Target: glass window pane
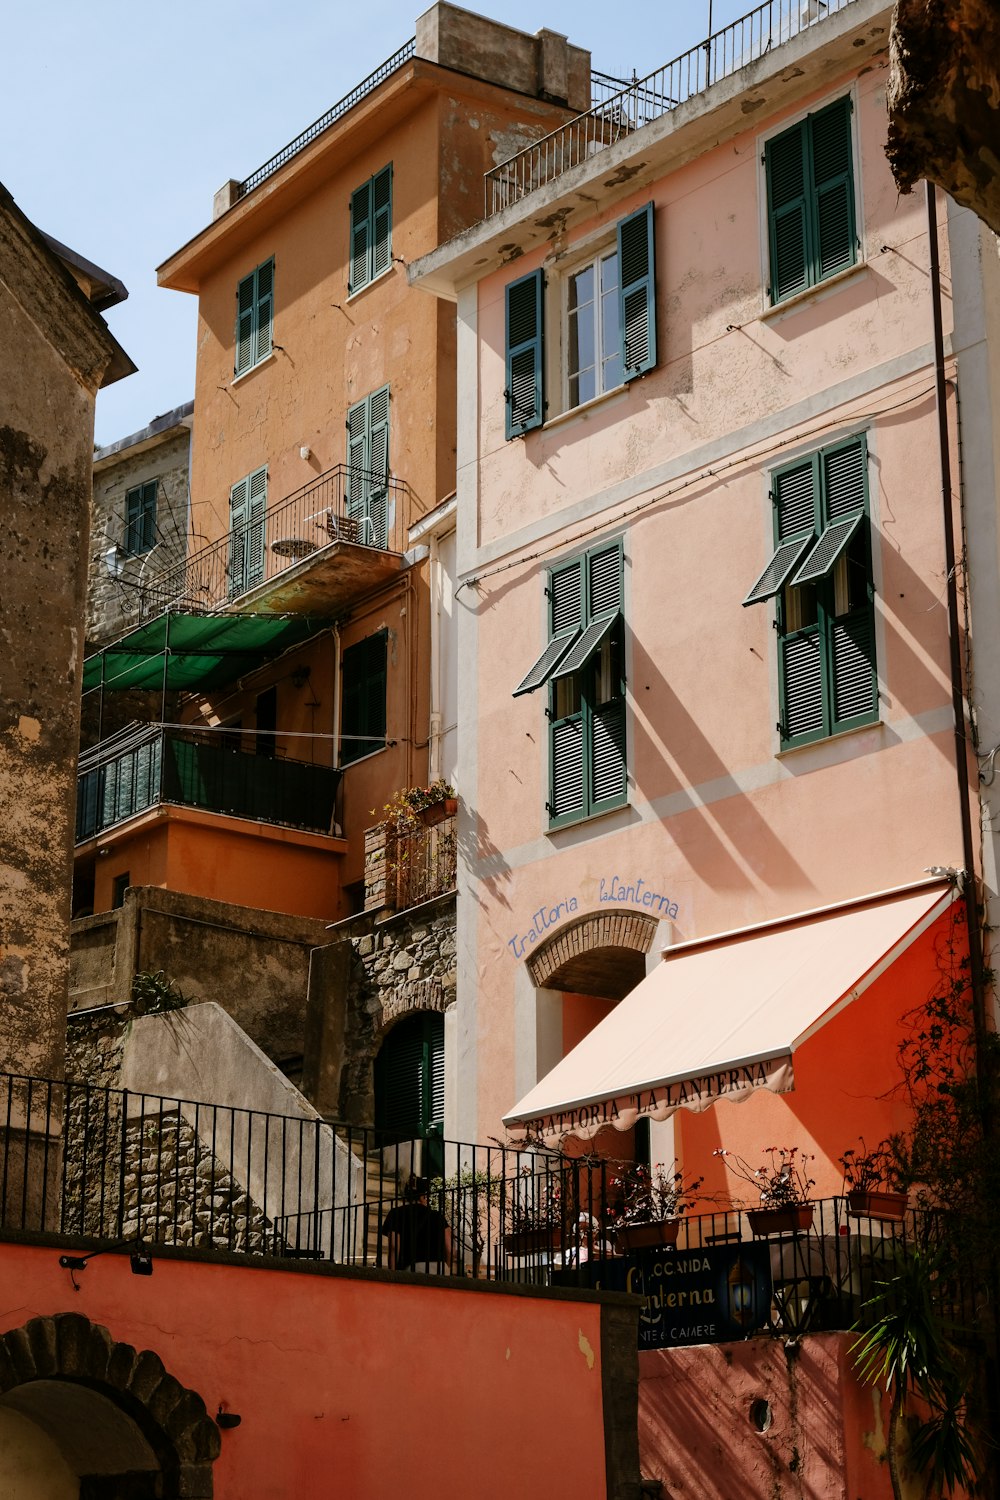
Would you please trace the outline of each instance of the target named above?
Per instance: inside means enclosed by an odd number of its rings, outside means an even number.
[[[816,586],[812,585],[804,585],[799,587],[786,587],[784,591],[784,628],[787,633],[816,624],[818,618]]]
[[[553,710],[554,716],[557,720],[579,712],[581,704],[580,687],[580,674],[575,674],[569,677],[557,680],[553,685]]]
[[[592,264],[570,278],[570,295],[569,306],[571,311],[592,304],[594,296],[594,268]]]

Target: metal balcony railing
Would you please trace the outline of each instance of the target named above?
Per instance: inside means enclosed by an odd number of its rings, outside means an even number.
[[[442,1139],[402,1139],[308,1115],[283,1116],[186,1099],[14,1075],[0,1075],[0,1229],[80,1236],[101,1242],[141,1241],[147,1248],[168,1245],[373,1266],[389,1264],[385,1217],[399,1206],[411,1172],[428,1178],[429,1200],[451,1232],[450,1264],[445,1267],[441,1238],[429,1259],[433,1270],[536,1285],[635,1286],[645,1273],[634,1249],[621,1250],[616,1186],[621,1163]],[[683,1277],[721,1247],[734,1246],[734,1268],[755,1263],[763,1280],[752,1330],[791,1339],[808,1332],[862,1326],[874,1316],[869,1301],[890,1282],[901,1256],[952,1246],[929,1293],[940,1314],[972,1335],[989,1317],[987,1269],[962,1260],[942,1213],[908,1212],[900,1221],[857,1217],[842,1197],[815,1201],[809,1227],[754,1235],[746,1211],[736,1208],[681,1218],[675,1248],[657,1249],[646,1263]],[[658,1310],[648,1305],[644,1317],[654,1322]]]
[[[398,913],[455,888],[457,865],[457,820],[453,815],[430,827],[423,827],[404,833],[388,831],[386,846],[388,904],[393,905]]]
[[[733,74],[777,46],[846,7],[855,0],[769,0],[642,79],[634,79],[610,93],[606,75],[592,108],[485,174],[485,217],[493,216],[541,186],[552,181],[628,135],[668,113],[709,86]]]
[[[277,504],[228,532],[224,537],[189,555],[185,561],[143,581],[138,591],[139,621],[143,622],[173,608],[203,611],[219,608],[260,587],[289,568],[342,542],[383,552],[404,552],[406,483],[388,475],[343,464],[333,468]]]
[[[87,751],[81,758],[78,778],[76,840],[78,844],[108,830],[154,806],[167,803],[323,833],[331,831],[339,770],[247,751],[191,731],[166,731],[154,726],[128,731]]]

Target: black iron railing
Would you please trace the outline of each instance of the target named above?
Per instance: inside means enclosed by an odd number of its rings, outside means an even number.
[[[387,831],[386,853],[387,873],[386,904],[391,905],[399,912],[433,898],[455,888],[457,867],[457,819],[453,816],[445,818],[433,826],[423,827],[406,832]]]
[[[78,844],[122,823],[151,807],[167,803],[323,833],[331,832],[339,770],[247,750],[197,731],[166,731],[155,725],[127,732],[86,752],[81,758],[77,790],[76,840]]]
[[[592,108],[485,174],[485,216],[489,218],[630,134],[668,113],[709,86],[733,74],[772,49],[853,2],[843,0],[769,0],[643,78],[630,81],[611,93],[606,76]]]
[[[400,1208],[412,1172],[429,1179],[429,1202],[449,1227],[450,1273],[537,1284],[621,1285],[635,1251],[621,1249],[617,1162],[442,1140],[399,1139],[367,1129],[329,1123],[314,1115],[283,1116],[172,1097],[0,1074],[0,1228],[85,1236],[100,1242],[132,1241],[271,1256],[382,1266],[390,1264],[392,1211]],[[941,1243],[945,1216],[909,1211],[898,1221],[854,1215],[842,1197],[816,1201],[808,1226],[773,1228],[763,1236],[739,1208],[681,1218],[675,1246],[653,1252],[653,1264],[671,1256],[679,1273],[719,1247],[756,1247],[752,1257],[766,1278],[764,1309],[754,1328],[785,1337],[864,1323],[869,1299],[892,1277],[899,1255]],[[972,1268],[956,1269],[954,1261],[935,1283],[934,1299],[954,1323],[973,1330],[984,1311],[984,1288]]]
[[[343,543],[383,552],[402,552],[408,518],[402,500],[407,491],[406,483],[386,474],[343,464],[328,471],[277,504],[229,531],[216,541],[189,555],[183,562],[143,580],[137,592],[140,623],[175,608],[202,612],[221,607],[261,588],[289,568]]]

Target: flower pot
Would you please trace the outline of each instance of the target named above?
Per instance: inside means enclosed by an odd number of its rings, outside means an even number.
[[[447,817],[454,816],[457,811],[457,798],[446,798],[430,804],[416,811],[416,816],[422,825],[426,827],[432,827],[444,821]]]
[[[804,1231],[809,1229],[813,1220],[814,1204],[792,1204],[779,1207],[751,1209],[747,1209],[747,1216],[754,1236],[761,1237],[773,1234]]]
[[[621,1225],[616,1232],[616,1240],[619,1250],[626,1252],[672,1245],[676,1243],[681,1220],[675,1219]]]
[[[850,1213],[855,1216],[865,1216],[880,1220],[902,1220],[908,1207],[908,1194],[885,1189],[873,1190],[854,1189],[847,1194]]]
[[[520,1257],[539,1254],[559,1249],[561,1244],[561,1234],[557,1228],[545,1227],[505,1233],[503,1237],[503,1247],[507,1254]]]

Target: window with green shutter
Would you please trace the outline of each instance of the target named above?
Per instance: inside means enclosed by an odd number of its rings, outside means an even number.
[[[506,289],[506,436],[510,440],[544,424],[548,404],[545,391],[546,340],[553,339],[561,352],[562,378],[559,400],[567,411],[646,374],[657,362],[655,268],[654,206],[651,202],[619,222],[614,235],[597,253],[556,274],[553,319],[562,318],[562,326],[547,326],[546,281],[540,268],[509,284]]]
[[[269,356],[273,347],[274,261],[271,257],[238,283],[236,299],[237,303],[235,341],[235,375],[239,376]]]
[[[549,686],[549,793],[547,808],[552,828],[623,805],[627,797],[625,707],[622,543],[603,544],[551,570],[548,578],[549,642],[515,690],[516,696]]]
[[[819,283],[856,263],[858,251],[856,224],[850,97],[843,97],[766,142],[764,158],[766,175],[771,303],[776,303]]]
[[[878,720],[872,545],[869,517],[866,440],[859,434],[774,471],[771,495],[774,511],[774,553],[744,600],[745,606],[776,598],[780,708],[779,730],[783,748],[808,742]]]
[[[340,762],[343,766],[385,747],[387,719],[386,703],[387,685],[387,631],[379,631],[346,649],[342,659],[342,716]]]
[[[349,408],[346,421],[348,458],[346,503],[347,515],[354,526],[358,543],[383,549],[387,547],[389,522],[388,503],[390,387],[385,385]]]
[[[392,215],[392,166],[391,162],[351,194],[348,291],[351,295],[366,286],[390,268],[392,260],[391,249]]]
[[[155,544],[158,481],[152,480],[127,490],[125,498],[125,527],[124,550],[127,555],[139,555],[150,550]]]
[[[444,1018],[439,1012],[419,1012],[400,1021],[389,1031],[375,1059],[374,1076],[375,1128],[402,1139],[418,1139],[444,1130]]]
[[[230,521],[227,589],[228,597],[233,598],[255,587],[263,581],[265,574],[265,536],[268,472],[266,465],[248,475],[232,487],[230,497]]]

